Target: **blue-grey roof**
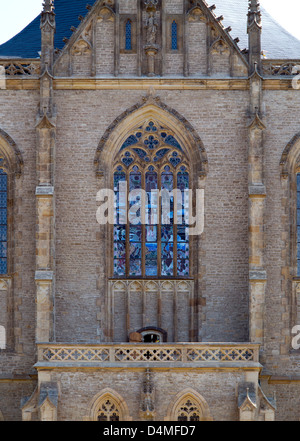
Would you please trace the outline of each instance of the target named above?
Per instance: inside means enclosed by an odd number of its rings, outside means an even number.
[[[272,59],[300,59],[300,41],[285,29],[261,6],[262,20],[262,49],[266,57]],[[248,48],[247,22],[248,4],[248,0],[211,0],[210,4],[215,4],[216,8],[213,12],[218,16],[223,15],[224,19],[222,23],[226,27],[231,26],[232,30],[229,34],[234,38],[238,37],[240,41],[238,45],[241,49]],[[284,8],[284,2],[282,6]]]
[[[300,41],[292,35],[275,21],[265,9],[261,7],[262,13],[262,48],[267,58],[277,59],[278,58],[300,59]],[[40,25],[40,16],[38,16],[18,34],[0,46],[0,57],[38,58],[41,46]],[[248,0],[210,0],[209,5],[213,3],[218,7],[214,11],[217,16],[224,15],[223,23],[225,27],[230,26],[232,27],[231,35],[233,38],[240,37],[239,47],[243,49],[248,47],[247,26],[247,20]],[[62,49],[64,45],[63,38],[69,38],[72,33],[70,29],[71,26],[77,27],[80,22],[78,18],[79,15],[85,16],[87,14],[86,3],[93,5],[96,0],[55,0],[56,27],[55,42],[55,48]]]
[[[18,34],[0,46],[0,57],[38,58],[41,47],[40,14],[27,26]],[[80,24],[79,15],[85,16],[88,12],[86,5],[88,4],[92,6],[96,0],[55,0],[56,28],[55,40],[54,42],[55,48],[62,49],[65,44],[63,40],[64,37],[68,38],[72,35],[71,26],[77,27]]]

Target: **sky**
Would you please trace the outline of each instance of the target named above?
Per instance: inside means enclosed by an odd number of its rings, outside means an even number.
[[[37,16],[41,12],[43,0],[0,0],[0,44],[1,44],[8,40],[19,32]],[[261,5],[288,31],[299,39],[300,39],[300,27],[299,23],[300,7],[300,0],[285,0],[283,3],[282,0],[260,0]],[[209,5],[213,4],[213,0],[207,0]]]

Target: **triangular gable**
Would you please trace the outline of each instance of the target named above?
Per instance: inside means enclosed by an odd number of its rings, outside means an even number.
[[[223,16],[217,17],[214,12],[215,8],[214,6],[209,7],[205,1],[200,0],[190,1],[191,6],[188,11],[188,15],[201,18],[205,16],[210,26],[213,26],[213,32],[215,32],[215,41],[213,41],[211,45],[212,49],[216,45],[217,45],[223,42],[230,47],[236,52],[243,63],[248,67],[248,62],[238,46],[238,39],[233,39],[230,34],[231,27],[224,28],[222,24]]]

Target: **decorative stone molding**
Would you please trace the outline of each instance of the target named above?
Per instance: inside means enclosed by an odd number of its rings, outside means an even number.
[[[22,170],[24,164],[21,152],[17,145],[9,135],[5,131],[0,128],[0,148],[2,153],[6,159],[10,168],[10,173],[15,173],[16,177],[20,177]]]
[[[113,134],[119,135],[122,130],[126,131],[130,130],[131,121],[143,120],[145,119],[145,114],[151,113],[155,119],[164,121],[166,126],[170,125],[174,127],[174,132],[178,132],[178,135],[185,136],[182,144],[190,148],[194,155],[193,163],[197,166],[197,170],[199,178],[206,178],[208,171],[208,161],[206,152],[200,137],[190,123],[178,112],[161,101],[159,97],[154,95],[154,91],[150,90],[148,94],[142,98],[139,102],[119,115],[108,128],[102,137],[97,148],[94,160],[95,171],[98,176],[103,176],[105,171],[104,157],[106,150],[112,153],[112,146],[116,152],[118,142],[116,138]]]

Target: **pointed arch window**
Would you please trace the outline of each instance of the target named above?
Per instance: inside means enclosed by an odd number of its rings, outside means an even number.
[[[171,49],[174,50],[178,50],[178,26],[176,21],[174,20],[173,19],[171,26]]]
[[[200,421],[201,411],[196,401],[190,397],[185,400],[178,406],[177,413],[177,421]]]
[[[184,207],[184,191],[189,189],[190,183],[189,162],[180,144],[174,134],[153,120],[149,120],[132,132],[123,143],[114,163],[113,185],[115,194],[116,213],[114,227],[113,277],[190,277],[190,244],[187,219]]]
[[[97,420],[100,421],[119,421],[120,419],[120,412],[118,407],[115,401],[111,398],[107,398],[101,402],[98,409],[97,416]]]
[[[130,19],[128,19],[125,24],[125,50],[132,50],[132,23]]]

